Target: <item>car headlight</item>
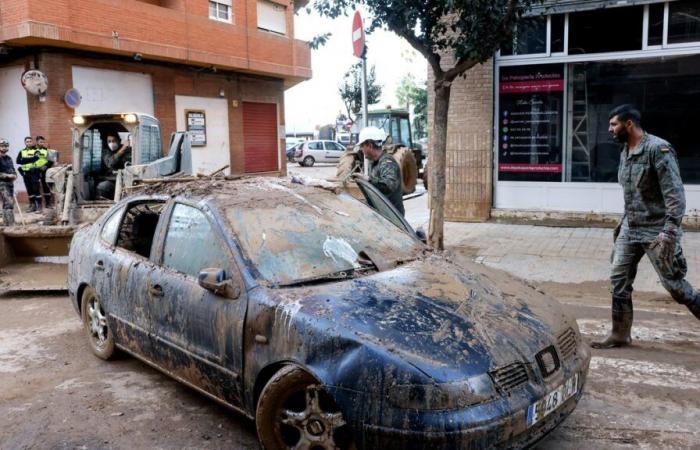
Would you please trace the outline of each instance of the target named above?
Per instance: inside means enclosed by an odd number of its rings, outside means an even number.
[[[388,400],[395,407],[403,409],[430,410],[443,410],[458,409],[489,401],[497,396],[496,392],[489,376],[485,374],[461,381],[450,383],[417,385],[419,384],[396,385],[390,386],[388,392]]]

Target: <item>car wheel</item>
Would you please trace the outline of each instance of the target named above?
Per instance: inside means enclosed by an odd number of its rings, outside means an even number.
[[[400,168],[402,181],[402,188],[403,194],[409,194],[414,192],[416,187],[418,171],[414,154],[408,147],[399,147],[393,155]]]
[[[259,439],[264,448],[268,450],[295,449],[354,449],[349,429],[342,413],[328,394],[313,376],[298,366],[290,365],[282,369],[269,380],[260,395],[256,411],[256,426]]]
[[[108,360],[115,354],[115,348],[114,337],[108,325],[106,314],[93,287],[86,287],[83,293],[81,301],[81,314],[84,327],[90,347],[94,354],[101,359]]]
[[[313,157],[311,156],[306,156],[303,160],[303,165],[307,167],[311,167],[314,165],[315,161]]]

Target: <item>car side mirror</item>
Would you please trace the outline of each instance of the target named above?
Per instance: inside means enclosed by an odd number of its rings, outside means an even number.
[[[423,228],[418,228],[415,233],[417,238],[422,242],[422,243],[427,244],[427,236]]]
[[[235,299],[239,298],[241,291],[239,286],[232,279],[228,278],[225,270],[218,268],[207,268],[200,271],[198,278],[198,284],[203,288],[223,297],[231,299]]]

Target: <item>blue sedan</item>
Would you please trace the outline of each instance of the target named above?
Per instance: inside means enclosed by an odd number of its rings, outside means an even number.
[[[429,249],[374,186],[359,180],[362,202],[336,186],[302,184],[280,179],[253,179],[235,181],[207,180],[168,184],[122,200],[95,223],[76,232],[70,249],[69,292],[93,353],[107,361],[118,351],[129,353],[205,395],[254,420],[262,446],[268,449],[442,449],[523,448],[538,441],[566,418],[582,396],[591,355],[573,320],[556,301],[500,272]]]

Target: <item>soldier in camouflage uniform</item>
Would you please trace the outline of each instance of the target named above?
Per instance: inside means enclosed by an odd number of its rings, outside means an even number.
[[[368,181],[387,197],[388,199],[401,214],[405,216],[405,211],[403,203],[403,194],[400,168],[395,159],[382,148],[386,135],[383,131],[375,127],[366,127],[360,134],[359,141],[364,157],[371,161],[371,170]]]
[[[681,224],[685,211],[685,195],[675,151],[667,141],[647,133],[640,127],[641,113],[630,105],[623,105],[610,112],[610,131],[616,141],[624,144],[618,174],[619,182],[623,188],[625,207],[623,219],[616,230],[611,273],[613,331],[604,341],[591,344],[595,348],[608,348],[629,345],[631,341],[630,333],[633,319],[632,297],[633,285],[639,261],[646,253],[665,288],[677,302],[686,306],[700,320],[700,294],[685,280],[687,266],[680,242],[682,234]]]
[[[5,226],[11,226],[15,224],[14,214],[13,210],[14,204],[14,182],[17,177],[12,158],[8,155],[9,149],[9,142],[5,139],[0,138],[0,201],[2,204],[3,221]]]

